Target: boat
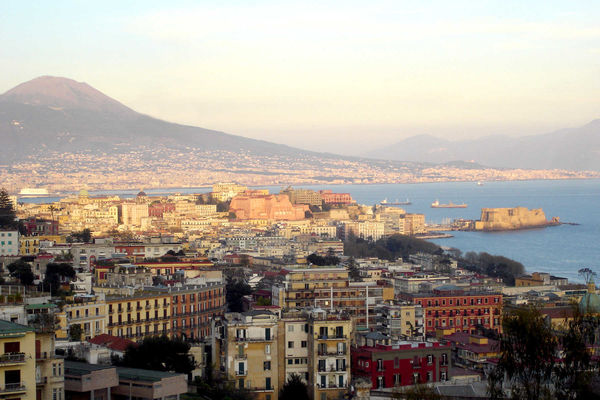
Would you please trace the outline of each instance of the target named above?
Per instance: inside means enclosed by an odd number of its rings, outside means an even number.
[[[395,202],[388,202],[387,198],[386,198],[379,203],[382,205],[410,205],[413,203],[408,199],[405,200],[407,201],[399,201],[397,198]]]
[[[478,181],[477,184],[478,186],[482,186],[485,184],[481,181]]]
[[[431,204],[431,208],[466,208],[467,206],[468,205],[464,203],[462,204],[455,204],[451,202],[447,204],[440,204],[438,200],[436,200]]]

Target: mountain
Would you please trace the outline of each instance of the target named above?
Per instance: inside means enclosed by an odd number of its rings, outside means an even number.
[[[140,148],[153,149],[170,149],[174,151],[218,151],[249,152],[256,155],[299,156],[306,154],[318,154],[278,144],[232,135],[217,131],[167,122],[136,112],[85,83],[61,77],[43,76],[19,85],[0,96],[0,136],[3,144],[0,148],[0,163],[10,163],[41,152],[99,152],[107,154],[123,154]]]
[[[442,163],[459,160],[470,161],[493,167],[541,169],[563,169],[581,171],[600,171],[600,119],[596,119],[581,127],[561,130],[547,134],[526,136],[518,138],[498,135],[469,140],[451,141],[427,135],[414,136],[394,144],[369,152],[364,156],[382,159]]]

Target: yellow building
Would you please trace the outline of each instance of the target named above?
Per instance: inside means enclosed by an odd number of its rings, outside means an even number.
[[[304,268],[289,269],[282,286],[274,286],[272,290],[273,294],[273,304],[288,309],[294,308],[319,307],[324,309],[347,312],[351,317],[355,317],[357,326],[367,326],[367,303],[369,310],[369,324],[374,326],[376,315],[374,311],[375,305],[394,299],[394,291],[392,286],[379,285],[374,282],[350,282],[348,270],[342,267],[312,267]]]
[[[347,392],[350,379],[350,348],[353,326],[351,319],[340,315],[332,315],[322,311],[312,313],[309,317],[309,332],[308,339],[309,355],[308,359],[309,373],[308,385],[310,394],[314,400],[328,400],[341,398]]]
[[[36,364],[35,376],[37,388],[36,393],[38,399],[63,399],[64,383],[64,360],[55,356],[55,336],[53,331],[42,331],[36,330],[35,350]]]
[[[278,316],[268,311],[251,311],[243,313],[226,313],[223,329],[225,340],[222,346],[221,365],[223,365],[230,380],[234,382],[236,387],[243,388],[253,391],[257,400],[274,400],[278,398],[280,376],[279,371],[280,365],[278,358],[280,347],[277,342],[280,337],[278,321]]]
[[[36,351],[35,344],[36,337],[34,329],[29,327],[6,321],[0,320],[0,399],[11,399],[36,400]]]
[[[155,293],[139,292],[132,296],[122,297],[106,297],[107,317],[107,334],[127,338],[134,340],[141,340],[144,336],[153,335],[163,335],[172,336],[171,325],[171,294],[167,292],[163,293]]]
[[[77,297],[69,299],[71,301],[65,304],[61,312],[56,313],[59,325],[56,331],[56,337],[60,339],[64,339],[68,338],[73,326],[79,325],[81,329],[81,335],[80,340],[87,340],[101,334],[106,333],[107,306],[102,298],[85,296],[87,297]]]
[[[55,243],[55,244],[66,243],[66,237],[59,235],[43,235],[39,236],[19,236],[19,255],[35,255],[39,253],[39,247],[41,241],[51,241]]]

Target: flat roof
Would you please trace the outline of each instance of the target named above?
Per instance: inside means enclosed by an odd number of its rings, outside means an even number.
[[[65,366],[65,374],[74,375],[78,376],[87,375],[95,371],[114,368],[116,367],[109,365],[88,364],[88,363],[73,361],[65,360],[64,364]]]
[[[180,376],[180,375],[185,376],[184,374],[142,369],[131,368],[121,367],[117,367],[117,371],[119,379],[123,379],[143,381],[159,381],[165,378]]]

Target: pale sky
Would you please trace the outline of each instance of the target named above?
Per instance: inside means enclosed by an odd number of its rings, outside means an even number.
[[[425,133],[448,138],[475,137],[500,133],[515,135],[543,133],[562,128],[582,125],[600,116],[600,1],[359,1],[78,1],[0,1],[0,93],[40,75],[62,76],[85,82],[138,111],[162,119],[305,148],[353,155],[417,134]]]

